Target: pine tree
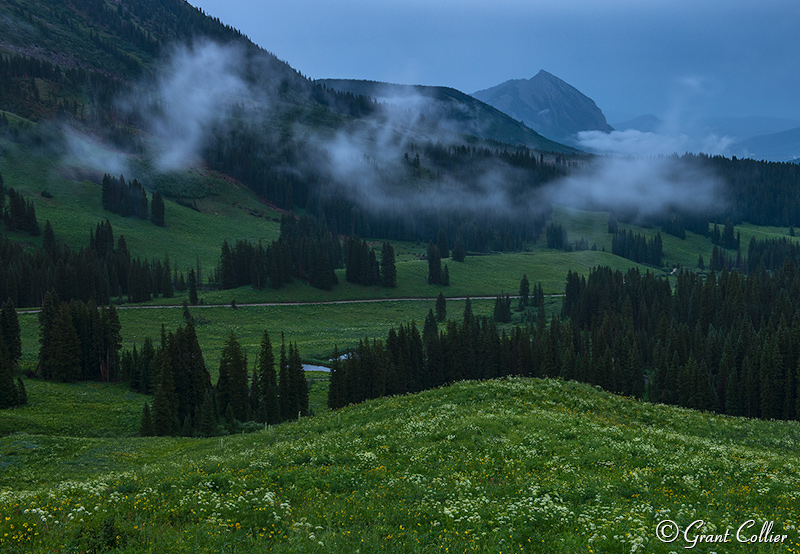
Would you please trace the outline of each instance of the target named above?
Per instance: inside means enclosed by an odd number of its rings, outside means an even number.
[[[211,391],[206,391],[204,398],[199,410],[199,414],[197,426],[197,430],[200,435],[208,437],[214,435],[216,430],[217,422],[215,417],[213,397]]]
[[[38,374],[45,380],[53,379],[53,363],[57,356],[55,349],[56,345],[55,343],[56,325],[60,310],[60,301],[57,293],[52,288],[44,297],[43,304],[38,316],[39,326],[39,344],[40,342]]]
[[[117,312],[113,305],[109,305],[108,307],[103,309],[101,317],[100,326],[102,330],[102,337],[100,337],[100,370],[101,380],[106,381],[112,380],[117,377],[119,366],[119,352],[122,346],[121,327]],[[96,310],[91,311],[96,314]]]
[[[161,293],[164,298],[172,298],[174,294],[173,286],[171,276],[171,270],[169,258],[168,254],[165,254],[161,282]]]
[[[507,294],[496,297],[493,315],[494,321],[504,323],[510,322],[511,318],[510,298]]]
[[[221,250],[219,265],[219,285],[224,290],[232,289],[238,286],[236,271],[235,261],[233,253],[226,239],[224,240]]]
[[[395,256],[393,248],[390,243],[384,242],[382,247],[381,260],[381,274],[382,286],[386,288],[393,288],[397,286],[397,277]]]
[[[258,407],[259,421],[271,424],[275,424],[280,422],[280,406],[278,402],[278,391],[277,378],[274,365],[274,355],[269,335],[265,329],[260,346],[260,354],[258,360],[257,380],[258,384]]]
[[[248,381],[245,354],[232,330],[221,353],[217,394],[219,401],[219,406],[222,411],[226,411],[230,405],[234,416],[239,421],[246,421],[248,404]]]
[[[189,271],[188,278],[189,300],[189,304],[193,305],[193,306],[198,304],[197,285],[197,280],[194,268],[190,268]]]
[[[16,366],[21,358],[22,350],[21,333],[16,310],[13,301],[9,298],[3,305],[0,314],[0,332],[2,332],[3,342],[8,350],[9,360],[12,365]]]
[[[16,406],[19,402],[17,385],[15,385],[13,373],[13,367],[9,360],[8,349],[2,341],[2,336],[0,336],[0,409]]]
[[[145,437],[154,435],[154,429],[153,422],[151,417],[149,404],[146,402],[144,406],[140,424],[139,435]]]
[[[281,335],[282,340],[280,352],[278,377],[279,375],[279,380],[278,384],[280,413],[281,421],[292,419],[292,414],[293,406],[292,397],[294,393],[292,389],[291,376],[289,370],[288,359],[286,355],[285,338],[283,332]],[[296,410],[294,415],[296,418]]]
[[[440,292],[437,298],[435,307],[436,313],[436,320],[439,322],[444,322],[446,318],[446,300],[442,292]]]
[[[165,226],[165,205],[162,197],[158,191],[156,191],[153,196],[151,207],[151,220],[155,225],[163,227]]]
[[[524,308],[528,306],[530,302],[530,284],[526,274],[524,274],[520,282],[520,286],[519,293],[520,299],[519,303],[521,308]]]
[[[48,219],[45,224],[43,235],[43,251],[51,256],[55,256],[56,245],[56,241],[53,229]]]
[[[298,348],[295,343],[294,346],[290,345],[289,358],[289,369],[293,376],[292,380],[296,389],[295,395],[296,399],[296,407],[297,411],[301,416],[305,416],[309,415],[309,401],[308,386]]]
[[[162,386],[158,385],[153,396],[152,418],[152,433],[156,436],[170,436],[174,434],[174,426],[175,414],[171,407],[167,395]]]
[[[433,310],[429,310],[428,314],[426,317],[423,329],[423,344],[428,345],[437,337],[438,333],[438,325]]]
[[[53,358],[48,362],[52,368],[52,379],[59,382],[75,382],[81,378],[81,369],[80,360],[81,356],[79,339],[67,303],[62,303],[55,323],[53,337],[53,348],[51,352]]]

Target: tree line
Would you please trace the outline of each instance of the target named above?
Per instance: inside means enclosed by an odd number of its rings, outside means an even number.
[[[7,300],[0,311],[0,409],[27,404],[27,393],[23,382],[17,373],[22,352],[21,332],[16,310],[11,300]]]
[[[548,321],[542,304],[530,324],[499,332],[493,319],[474,317],[468,301],[461,321],[449,320],[441,330],[431,309],[421,334],[414,323],[390,330],[385,340],[364,340],[342,360],[333,360],[329,405],[334,408],[384,395],[410,393],[463,379],[483,379],[515,374],[539,377],[554,377],[591,383],[609,391],[648,400],[733,415],[771,419],[800,419],[800,296],[789,293],[800,288],[800,271],[791,259],[778,270],[768,273],[763,267],[749,274],[733,271],[711,272],[706,279],[685,270],[679,272],[674,292],[668,280],[634,268],[624,273],[603,267],[594,268],[587,278],[569,271],[561,314],[553,314]]]
[[[0,293],[11,299],[17,307],[41,306],[48,290],[54,289],[65,302],[74,299],[87,302],[91,299],[98,305],[110,304],[112,298],[124,298],[131,302],[142,302],[160,295],[166,298],[172,297],[174,293],[172,266],[168,258],[148,260],[132,256],[122,235],[115,239],[111,224],[106,220],[89,233],[89,244],[77,250],[73,249],[57,240],[49,221],[45,223],[42,239],[43,248],[36,250],[26,249],[19,243],[4,236],[0,238]]]
[[[2,173],[0,173],[0,212],[7,230],[12,231],[25,231],[32,236],[40,236],[41,230],[36,215],[34,204],[31,200],[27,199],[20,193],[13,188],[6,189],[4,179]],[[5,200],[6,194],[9,198],[7,206]]]
[[[246,354],[234,333],[230,332],[221,353],[218,382],[213,385],[198,342],[193,320],[187,310],[186,322],[173,333],[162,330],[160,347],[154,348],[152,340],[147,339],[140,349],[134,348],[122,355],[123,374],[127,376],[132,390],[153,395],[152,402],[145,403],[141,417],[140,434],[144,436],[210,436],[234,431],[250,423],[275,424],[308,415],[308,387],[297,345],[289,343],[288,350],[282,334],[277,373],[272,344],[268,333],[264,331],[251,377]]]
[[[123,175],[118,178],[105,174],[101,182],[102,194],[102,205],[104,209],[123,216],[133,216],[143,219],[149,219],[156,225],[165,227],[165,204],[159,191],[153,193],[149,210],[148,205],[147,192],[138,180],[134,179],[127,184]]]
[[[213,279],[223,290],[249,285],[259,289],[269,285],[276,289],[298,278],[321,290],[330,290],[339,282],[334,269],[345,267],[345,280],[366,286],[379,285],[390,288],[397,286],[397,276],[394,249],[389,243],[383,243],[379,263],[375,252],[366,242],[354,236],[347,237],[343,248],[337,233],[329,231],[324,221],[310,216],[295,217],[283,216],[281,222],[281,231],[279,239],[266,246],[239,239],[232,246],[225,239],[221,248],[220,258]]]
[[[47,293],[38,316],[39,326],[39,351],[36,375],[43,379],[61,382],[71,382],[87,380],[108,382],[118,380],[120,375],[121,326],[114,305],[99,309],[91,298],[87,303],[74,299],[69,302],[61,300],[54,289]]]
[[[648,239],[645,235],[638,233],[634,234],[631,230],[626,231],[620,230],[614,234],[612,241],[612,253],[631,260],[638,263],[643,263],[657,267],[661,267],[663,256],[663,245],[660,233],[657,233],[655,237]]]

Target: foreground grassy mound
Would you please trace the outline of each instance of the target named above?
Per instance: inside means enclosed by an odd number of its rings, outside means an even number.
[[[129,439],[73,438],[18,434],[0,438],[0,549],[4,552],[565,552],[683,552],[684,538],[669,544],[656,539],[656,525],[668,519],[683,527],[704,519],[704,533],[732,532],[727,544],[697,543],[694,552],[774,552],[774,545],[737,543],[736,529],[754,519],[746,536],[758,535],[763,522],[774,521],[773,534],[786,534],[780,551],[797,552],[800,490],[800,425],[719,417],[687,410],[635,402],[571,382],[514,379],[479,383],[466,382],[412,396],[387,398],[251,434],[212,439]]]

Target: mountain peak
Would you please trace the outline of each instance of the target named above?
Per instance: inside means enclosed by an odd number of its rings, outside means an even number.
[[[510,80],[495,87],[476,92],[472,95],[521,121],[541,134],[554,140],[574,143],[578,132],[590,130],[597,130],[606,132],[612,130],[601,111],[594,101],[558,77],[542,69],[531,79]]]
[[[534,76],[534,78],[541,77],[545,77],[557,80],[563,82],[561,79],[543,69],[539,69],[541,70]]]

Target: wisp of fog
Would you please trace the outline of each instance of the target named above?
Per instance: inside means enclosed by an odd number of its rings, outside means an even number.
[[[492,159],[472,167],[470,174],[446,174],[419,180],[408,179],[408,162],[403,157],[403,149],[413,142],[427,141],[454,144],[457,137],[452,123],[433,99],[416,93],[408,86],[397,99],[383,93],[377,114],[339,127],[339,131],[324,133],[297,123],[294,135],[306,143],[313,155],[293,171],[324,175],[332,190],[346,193],[352,200],[369,209],[428,212],[447,209],[470,212],[503,211],[514,217],[540,213],[548,202],[592,209],[621,209],[647,216],[669,209],[696,211],[719,204],[719,181],[713,176],[674,157],[648,156],[631,157],[634,153],[662,154],[680,151],[689,143],[683,138],[628,131],[607,133],[589,132],[580,134],[581,145],[593,152],[615,152],[615,156],[599,156],[583,164],[567,177],[539,188],[535,183],[525,195],[519,195],[520,171]],[[245,54],[241,47],[199,40],[191,46],[174,46],[149,81],[141,83],[117,103],[124,113],[143,124],[150,136],[145,142],[156,171],[165,172],[196,165],[212,132],[233,124],[230,117],[232,106],[258,106],[250,113],[266,115],[270,102],[264,88],[247,84]],[[126,164],[125,156],[104,152],[86,136],[73,131],[67,133],[71,155],[102,171],[124,172]],[[271,75],[259,75],[260,82],[268,82]],[[425,122],[424,133],[419,130],[420,121]]]

